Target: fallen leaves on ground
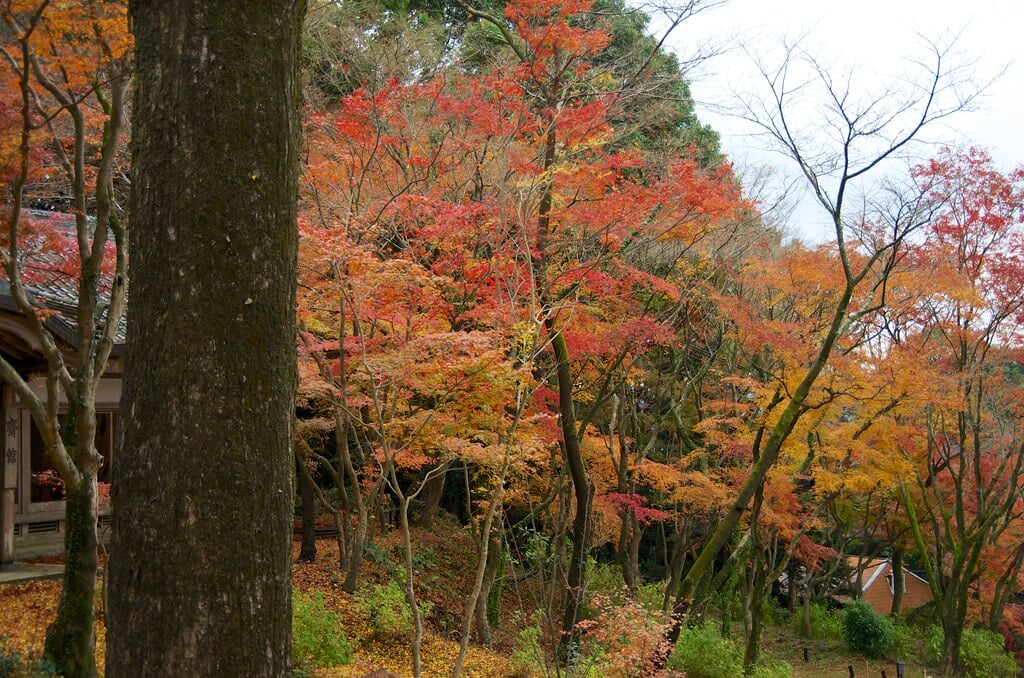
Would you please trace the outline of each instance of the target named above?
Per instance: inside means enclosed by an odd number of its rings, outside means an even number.
[[[356,609],[354,597],[343,592],[335,558],[331,550],[333,545],[336,553],[336,542],[330,539],[318,540],[318,548],[321,555],[315,564],[293,564],[293,585],[300,590],[316,589],[323,592],[330,608],[341,613],[346,633],[354,642],[355,655],[349,665],[320,669],[314,673],[320,678],[342,678],[362,676],[374,669],[385,668],[404,676],[412,676],[412,660],[408,643],[398,645],[365,639],[367,622]],[[55,616],[61,590],[61,581],[37,580],[0,585],[0,636],[6,638],[8,648],[33,661],[42,657],[46,628]],[[424,677],[448,675],[458,654],[458,643],[428,631],[424,638],[421,652]],[[494,678],[511,675],[513,669],[507,657],[482,647],[470,646],[463,674],[470,678]],[[101,603],[97,593],[97,664],[102,670],[105,660],[105,630]],[[367,579],[383,579],[383,573],[375,571],[368,562]],[[444,604],[455,605],[456,595],[446,587]],[[60,558],[48,558],[47,562],[61,562]],[[461,615],[461,610],[452,609],[453,614]],[[298,546],[296,542],[294,555],[298,556]]]

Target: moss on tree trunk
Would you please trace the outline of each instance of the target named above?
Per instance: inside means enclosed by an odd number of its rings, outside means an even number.
[[[84,479],[78,488],[68,486],[65,498],[65,566],[62,583],[62,591],[55,621],[47,629],[45,641],[45,653],[64,676],[79,678],[90,678],[97,675],[94,654],[96,638],[94,605],[97,567],[97,505],[96,478],[94,473]]]
[[[282,676],[290,673],[290,574],[293,489],[292,424],[296,378],[294,331],[297,169],[300,146],[299,40],[305,2],[139,1],[129,4],[136,42],[131,245],[133,257],[121,452],[114,459],[114,512],[107,664],[107,676]]]

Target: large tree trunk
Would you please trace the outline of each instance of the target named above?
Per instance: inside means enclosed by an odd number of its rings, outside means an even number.
[[[106,675],[112,678],[155,676],[284,676],[290,674],[290,593],[295,355],[296,198],[300,132],[299,50],[304,0],[236,3],[222,0],[136,1],[129,3],[136,48],[131,241],[133,260],[121,452],[114,459],[114,512]]]
[[[949,624],[943,621],[944,639],[939,670],[939,674],[943,676],[965,676],[960,655],[960,648],[962,636],[962,627],[954,624]]]
[[[443,496],[447,473],[443,473],[435,476],[432,476],[426,480],[424,491],[423,507],[416,521],[416,526],[421,529],[426,530],[432,529],[433,522],[438,513]]]

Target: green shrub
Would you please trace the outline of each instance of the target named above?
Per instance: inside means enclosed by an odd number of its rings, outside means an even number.
[[[740,651],[736,645],[722,636],[717,627],[708,622],[683,629],[668,663],[668,668],[685,671],[687,678],[732,678],[743,674],[742,659]]]
[[[374,542],[369,542],[364,545],[364,558],[369,559],[378,564],[385,564],[390,566],[391,562],[391,558],[389,552]]]
[[[649,582],[641,584],[638,590],[637,598],[644,609],[654,612],[661,610],[664,597],[664,583]]]
[[[763,617],[766,623],[772,626],[787,626],[792,622],[793,614],[787,609],[779,604],[778,600],[773,596],[767,596],[762,605],[762,611]]]
[[[1017,675],[1017,666],[1013,657],[1004,651],[1005,640],[1001,634],[981,629],[963,629],[960,647],[960,658],[968,676],[976,678],[1012,678]],[[940,626],[932,626],[926,640],[931,660],[936,663],[941,662],[944,637],[944,633]]]
[[[412,610],[407,600],[404,586],[398,580],[391,580],[387,584],[370,586],[363,590],[356,602],[357,610],[368,619],[373,635],[381,639],[400,639],[411,630],[413,622]],[[433,606],[429,602],[418,601],[421,617],[428,616]]]
[[[843,635],[846,645],[850,651],[861,654],[870,658],[880,658],[889,651],[893,643],[893,633],[891,620],[886,617],[876,614],[871,606],[863,600],[850,602],[846,607],[843,617]]]
[[[345,664],[351,662],[353,647],[346,637],[341,623],[339,614],[327,608],[323,594],[317,591],[306,593],[295,591],[293,596],[292,659],[296,666],[301,668],[308,663],[321,667],[327,667]]]
[[[811,637],[817,639],[844,639],[843,619],[842,615],[831,612],[823,605],[819,603],[812,603],[809,612],[811,632]],[[801,633],[803,629],[803,610],[798,610],[793,616],[792,621],[794,629]]]
[[[914,630],[905,624],[892,624],[893,640],[887,656],[893,659],[902,660],[910,659],[913,655],[914,651],[915,635]]]
[[[768,660],[755,666],[751,674],[751,678],[792,678],[793,674],[793,667],[787,663],[780,660]]]
[[[925,636],[925,645],[927,650],[928,658],[932,663],[937,663],[941,660],[944,635],[943,629],[936,625],[931,625]]]
[[[968,671],[968,675],[980,677],[985,676],[993,678],[1012,678],[1017,675],[1017,666],[1013,657],[1005,652],[1005,639],[1001,634],[981,629],[965,629],[961,641],[961,658]]]
[[[625,594],[625,585],[620,566],[609,563],[600,563],[590,559],[588,564],[587,577],[587,586],[589,594],[598,594],[622,600]]]

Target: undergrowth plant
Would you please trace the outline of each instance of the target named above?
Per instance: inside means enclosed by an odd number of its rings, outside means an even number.
[[[810,606],[809,615],[810,619],[811,637],[817,639],[844,639],[843,615],[829,611],[825,605],[814,603]],[[799,633],[803,633],[802,624],[803,624],[802,615],[798,613],[792,616],[793,627]]]
[[[962,633],[960,648],[960,656],[968,676],[975,678],[1013,678],[1018,675],[1018,668],[1014,657],[1004,651],[1005,640],[1001,634],[981,629],[965,628]],[[944,636],[942,628],[938,626],[931,626],[926,639],[930,659],[937,664],[941,660]]]
[[[539,618],[535,617],[532,622],[526,625],[519,631],[515,647],[510,658],[514,669],[513,677],[518,678],[524,678],[543,673],[545,665],[545,653],[541,643],[542,632]],[[520,618],[517,622],[525,621]]]
[[[397,640],[409,633],[412,627],[412,609],[407,599],[404,587],[398,580],[393,579],[386,584],[368,586],[359,595],[356,602],[357,609],[368,621],[373,636],[383,640]],[[430,602],[418,601],[420,612],[424,618],[430,615],[433,606]]]
[[[346,636],[338,613],[327,608],[324,596],[319,590],[306,593],[295,591],[293,595],[292,660],[300,675],[309,664],[318,667],[330,667],[349,663],[352,658],[353,648]]]
[[[732,678],[743,675],[743,664],[740,649],[730,640],[722,636],[716,625],[706,622],[701,624],[687,627],[681,631],[674,650],[667,664],[668,668],[684,671],[688,678]]]
[[[0,678],[47,678],[58,674],[56,666],[45,658],[33,661],[23,654],[11,647],[7,638],[0,636]]]

